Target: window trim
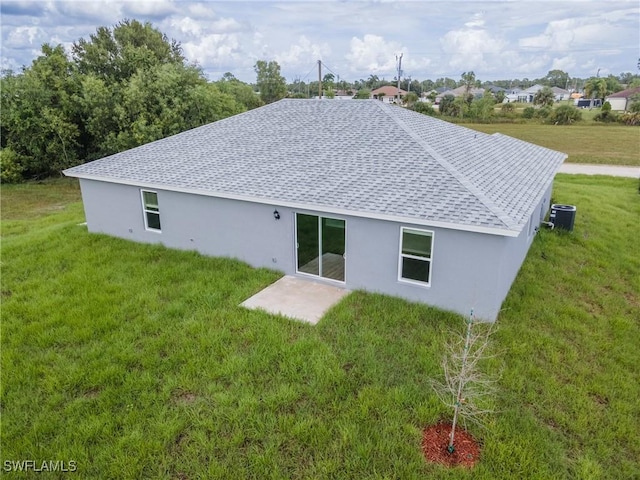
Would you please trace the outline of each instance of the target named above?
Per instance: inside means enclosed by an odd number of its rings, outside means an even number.
[[[162,229],[160,219],[160,215],[159,200],[157,191],[145,189],[141,189],[140,192],[142,205],[143,215],[143,220],[146,231],[157,233],[162,233]],[[146,193],[152,193],[156,195],[156,199],[158,203],[157,209],[156,211],[148,209],[146,204],[144,194]],[[158,219],[160,224],[160,228],[153,228],[148,225],[148,213],[158,215]]]
[[[398,257],[398,282],[407,283],[423,287],[430,287],[432,282],[433,261],[433,257],[435,237],[435,231],[418,228],[401,226],[400,231]],[[403,243],[403,238],[405,230],[421,232],[429,234],[431,237],[431,247],[430,258],[421,257],[402,253]],[[404,278],[402,275],[402,262],[403,258],[408,258],[428,262],[429,264],[429,277],[427,282],[425,282],[413,279]]]

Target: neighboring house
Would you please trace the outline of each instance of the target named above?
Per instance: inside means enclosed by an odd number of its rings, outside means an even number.
[[[556,102],[562,101],[571,99],[570,98],[570,92],[567,90],[554,86],[555,87],[551,87],[551,88],[555,95],[555,98]]]
[[[395,103],[397,100],[398,91],[401,100],[408,92],[393,86],[384,86],[379,88],[371,91],[370,99],[378,99],[385,103]]]
[[[610,95],[605,98],[605,101],[608,101],[611,105],[612,110],[619,111],[624,111],[629,110],[631,104],[633,100],[631,99],[636,95],[640,95],[640,87],[636,87],[634,88],[630,88]]]
[[[439,96],[438,91],[434,89],[431,90],[422,92],[420,99],[421,102],[432,103],[430,98],[433,98],[435,104],[435,99]]]
[[[508,103],[513,102],[517,102],[518,100],[519,94],[523,91],[519,88],[515,87],[506,90],[505,102]]]
[[[504,92],[506,96],[507,91],[505,88],[501,87],[491,84],[490,84],[485,87],[485,90],[488,90],[495,95],[496,94],[500,92]]]
[[[195,250],[207,255],[236,258],[256,267],[264,267],[346,288],[380,292],[466,314],[472,309],[479,318],[494,321],[548,209],[554,175],[567,155],[500,134],[485,134],[378,101],[335,101],[286,99],[64,171],[65,175],[79,178],[88,230],[146,243],[161,243],[171,248]]]
[[[456,97],[462,96],[468,92],[466,86],[461,86],[447,92],[447,94],[451,94]],[[474,96],[474,98],[481,98],[484,96],[485,90],[481,88],[472,87],[469,91],[470,94]]]
[[[517,101],[527,103],[533,103],[534,98],[536,93],[544,87],[544,86],[537,84],[524,90],[518,93]]]

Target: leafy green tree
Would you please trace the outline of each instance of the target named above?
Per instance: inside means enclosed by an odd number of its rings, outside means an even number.
[[[630,99],[631,102],[629,107],[629,111],[633,113],[640,113],[640,94],[634,94]]]
[[[551,88],[547,87],[543,87],[542,89],[538,90],[534,96],[533,103],[538,106],[553,106],[555,99],[555,94]]]
[[[184,62],[179,45],[148,24],[125,20],[112,29],[101,27],[87,40],[81,39],[74,45],[72,59],[68,58],[62,46],[43,45],[41,55],[19,75],[7,73],[0,80],[1,103],[0,130],[5,161],[24,178],[38,178],[52,175],[69,166],[109,154],[210,122],[256,106],[259,100],[247,85],[227,76],[228,90],[224,92],[215,85],[208,84],[201,70]]]
[[[280,65],[275,61],[268,61],[260,60],[255,63],[254,69],[257,75],[257,79],[256,83],[258,87],[262,101],[267,104],[274,102],[283,98],[287,95],[287,91],[285,78],[280,73]]]
[[[80,149],[79,139],[80,133],[77,123],[76,106],[72,100],[78,88],[73,66],[67,57],[61,45],[54,47],[44,43],[41,55],[33,61],[30,68],[26,68],[22,74],[14,76],[7,76],[2,79],[2,119],[3,147],[9,147],[16,155],[11,158],[18,162],[24,178],[40,178],[58,173],[63,169],[76,164]]]
[[[332,73],[329,73],[325,74],[322,81],[323,85],[323,88],[325,91],[334,90],[335,84],[335,77]]]
[[[148,69],[158,65],[169,63],[183,65],[185,61],[180,44],[174,40],[170,40],[161,32],[153,27],[151,23],[142,23],[136,20],[126,20],[120,22],[112,29],[105,27],[99,27],[95,34],[90,35],[89,41],[82,38],[73,44],[72,55],[80,73],[85,74],[92,74],[107,81],[107,84],[118,83],[128,79],[140,69]]]
[[[9,183],[18,183],[22,181],[23,177],[22,178],[23,168],[19,157],[11,148],[0,149],[0,182],[4,184]]]
[[[437,113],[436,112],[432,105],[424,102],[416,102],[411,109],[419,113],[425,114],[426,115],[433,116]]]
[[[469,113],[471,117],[482,122],[488,122],[494,115],[494,109],[495,101],[490,93],[483,95],[483,98],[474,99],[471,104]]]
[[[604,79],[606,83],[606,93],[609,94],[618,92],[622,90],[623,90],[623,88],[615,75],[609,75]]]
[[[106,145],[111,150],[118,151],[136,146],[175,134],[200,125],[221,119],[245,110],[244,106],[238,103],[232,95],[220,92],[216,85],[207,83],[197,68],[171,64],[164,64],[148,70],[140,70],[133,75],[122,91],[122,102],[114,107],[114,113],[119,127],[107,134]]]
[[[414,92],[409,92],[404,96],[403,101],[403,103],[407,105],[408,107],[412,107],[417,101],[418,103],[418,95]]]
[[[497,103],[503,103],[506,97],[506,95],[504,91],[502,90],[500,90],[495,93],[495,98]]]
[[[567,86],[570,79],[569,74],[563,71],[558,69],[553,70],[549,71],[542,81],[550,87],[557,87],[565,89]]]
[[[353,99],[369,99],[371,94],[371,90],[367,88],[361,88],[356,94]]]
[[[228,94],[234,97],[238,103],[242,104],[244,108],[248,110],[262,106],[264,104],[259,96],[249,84],[242,82],[234,77],[231,73],[227,72],[220,81],[214,83],[220,92]],[[304,94],[302,98],[307,97]]]

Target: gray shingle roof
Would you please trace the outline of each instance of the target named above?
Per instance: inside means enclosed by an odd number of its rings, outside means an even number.
[[[522,229],[567,155],[499,134],[488,135],[374,100],[339,101],[287,99],[67,170],[65,175],[163,189],[189,192],[363,216],[385,218],[514,236]]]

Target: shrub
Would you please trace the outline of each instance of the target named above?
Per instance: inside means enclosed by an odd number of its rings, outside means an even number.
[[[573,123],[582,119],[582,113],[578,109],[573,106],[569,105],[561,105],[553,111],[550,119],[552,124],[561,125],[569,125]]]
[[[601,112],[603,113],[607,112],[611,112],[612,107],[609,101],[605,101],[601,108]]]
[[[620,123],[631,126],[636,126],[640,125],[640,112],[629,112],[631,113],[626,113],[620,116],[619,119]]]
[[[617,122],[618,120],[618,116],[613,112],[611,112],[610,107],[607,111],[603,108],[600,113],[594,116],[594,121],[596,121],[606,123]]]
[[[526,107],[525,107],[522,113],[522,117],[525,118],[529,119],[533,118],[535,114],[535,110],[534,107],[530,106]]]
[[[435,110],[432,105],[429,104],[425,102],[417,102],[410,108],[413,110],[419,113],[421,113],[427,115],[433,116],[436,114]]]
[[[536,110],[534,114],[535,117],[538,118],[546,119],[547,118],[551,115],[552,111],[552,107],[546,105]]]
[[[505,103],[501,105],[501,111],[503,114],[507,114],[512,113],[515,111],[515,106],[511,103]]]
[[[18,154],[9,148],[0,149],[0,183],[20,183],[23,179],[22,175],[23,167],[20,162],[20,158]]]
[[[455,96],[448,94],[441,98],[439,106],[440,113],[444,115],[453,116],[458,116],[460,112],[459,106],[455,102]]]

